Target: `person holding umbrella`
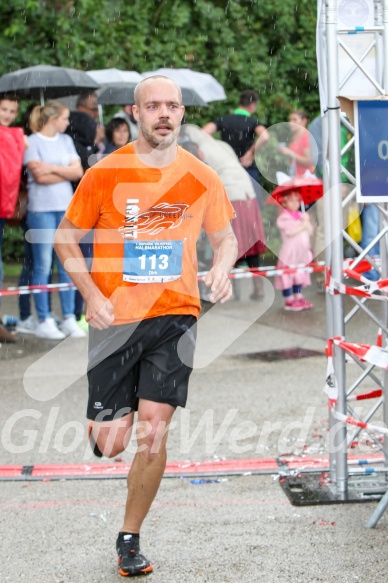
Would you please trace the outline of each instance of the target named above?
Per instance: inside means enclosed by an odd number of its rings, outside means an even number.
[[[105,130],[104,125],[98,122],[99,116],[99,110],[96,92],[82,92],[77,99],[76,111],[70,111],[69,124],[65,132],[72,138],[76,150],[80,158],[84,173],[89,169],[91,160],[96,160],[99,154],[101,145],[105,137]],[[86,240],[81,243],[81,249],[90,266],[93,253],[93,237],[89,236]],[[82,296],[77,289],[75,297],[75,314],[77,320],[81,320],[84,312],[84,304]],[[73,189],[75,191],[80,181],[72,181]]]
[[[83,168],[84,172],[90,167],[90,157],[99,152],[98,144],[104,140],[105,136],[105,129],[103,125],[98,123],[99,112],[98,107],[97,96],[94,92],[90,93],[82,93],[77,100],[77,110],[70,113],[68,126],[66,132],[73,140]],[[73,182],[74,191],[78,185],[78,181]]]
[[[308,213],[302,213],[300,209],[302,198],[297,189],[292,189],[278,195],[277,199],[283,208],[278,217],[276,223],[280,231],[282,241],[277,268],[284,268],[293,265],[308,265],[312,260],[311,242],[310,238],[314,231]],[[282,290],[282,294],[285,300],[284,309],[288,311],[300,311],[313,308],[312,304],[305,299],[302,293],[302,288],[311,285],[310,275],[306,272],[297,272],[290,274],[284,273],[275,277],[274,285],[276,289]]]

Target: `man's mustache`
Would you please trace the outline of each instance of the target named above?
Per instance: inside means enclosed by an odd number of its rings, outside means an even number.
[[[163,126],[168,128],[169,129],[173,129],[173,127],[171,123],[167,120],[165,121],[160,121],[156,124],[154,124],[153,129],[157,129]]]

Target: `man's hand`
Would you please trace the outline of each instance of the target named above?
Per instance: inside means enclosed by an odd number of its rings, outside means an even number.
[[[220,303],[224,303],[229,300],[232,296],[232,286],[227,273],[220,268],[215,265],[206,275],[204,279],[205,285],[211,289],[210,302],[215,303],[220,300]]]
[[[98,124],[96,129],[95,144],[97,144],[105,139],[105,129],[104,125],[100,124]]]
[[[206,275],[204,279],[205,285],[211,289],[210,301],[213,303],[217,302],[224,303],[232,297],[232,287],[231,282],[227,276],[235,263],[237,258],[238,248],[237,240],[234,234],[229,221],[226,227],[219,231],[208,234],[214,254],[214,265]]]
[[[107,328],[113,323],[114,319],[113,313],[114,309],[112,303],[108,299],[101,295],[94,297],[86,303],[86,321],[93,327],[97,329],[102,330]]]
[[[244,168],[247,168],[251,166],[254,160],[254,152],[253,152],[250,150],[248,150],[243,156],[239,158],[239,160],[241,164]]]

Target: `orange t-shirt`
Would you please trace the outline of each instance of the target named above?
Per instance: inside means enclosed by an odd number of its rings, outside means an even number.
[[[223,185],[215,172],[179,146],[176,159],[170,166],[155,168],[146,165],[136,156],[133,144],[128,144],[105,158],[88,170],[76,191],[66,213],[66,217],[77,227],[86,230],[94,229],[94,254],[91,276],[100,290],[113,304],[116,325],[163,315],[180,314],[199,315],[200,307],[197,280],[196,244],[201,228],[210,233],[222,230],[234,216],[234,210],[228,199]]]

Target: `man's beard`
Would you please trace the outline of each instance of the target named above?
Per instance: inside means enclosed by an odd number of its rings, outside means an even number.
[[[177,135],[176,134],[176,130],[173,130],[170,135],[165,136],[160,142],[157,137],[147,130],[144,124],[140,118],[139,123],[139,130],[142,134],[148,143],[151,147],[156,148],[163,150],[167,148],[173,144],[176,140]],[[154,125],[152,129],[156,129]]]

